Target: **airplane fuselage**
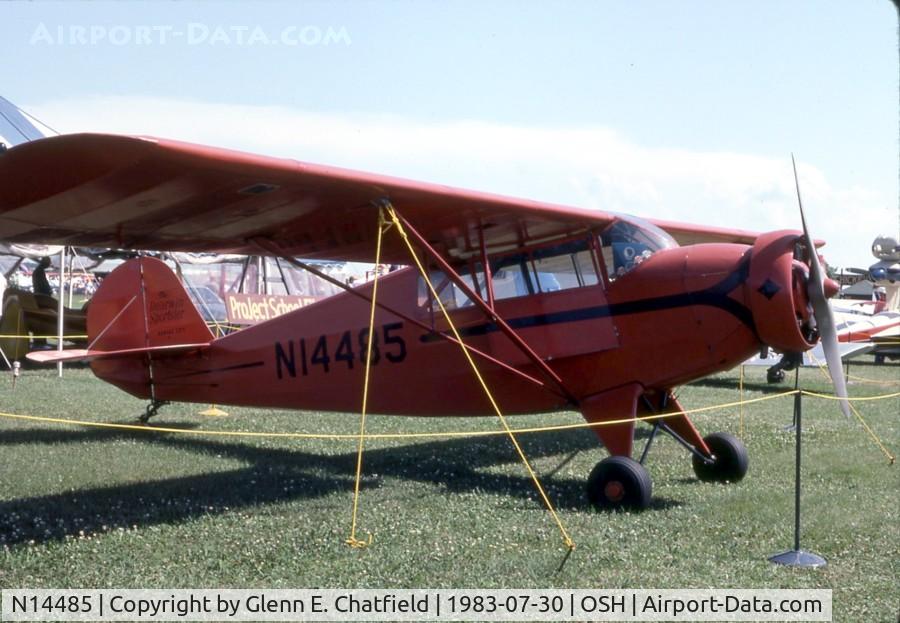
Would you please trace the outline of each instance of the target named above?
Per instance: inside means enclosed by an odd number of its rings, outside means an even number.
[[[649,390],[669,388],[733,366],[751,354],[760,345],[744,288],[749,275],[750,246],[717,244],[666,249],[609,285],[605,283],[495,301],[495,311],[549,364],[577,400],[635,382]],[[147,361],[99,361],[92,364],[99,376],[141,397],[164,400],[350,412],[360,409],[368,334],[369,302],[346,292],[214,341],[209,348],[194,355],[151,358],[153,394],[147,381]],[[410,415],[488,415],[494,412],[458,346],[383,309],[376,309],[369,404],[371,412]],[[470,306],[448,312],[467,344],[545,383],[545,388],[485,359],[474,358],[505,413],[543,412],[572,406],[552,385],[480,309]],[[378,285],[378,302],[447,334],[450,330],[440,310],[428,296],[423,299],[421,279],[413,267],[387,274]],[[362,294],[371,295],[372,283],[360,287]]]

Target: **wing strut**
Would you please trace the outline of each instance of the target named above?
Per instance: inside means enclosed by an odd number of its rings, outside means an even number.
[[[560,378],[538,354],[534,352],[521,336],[500,317],[483,298],[476,293],[461,277],[458,273],[398,211],[389,201],[383,200],[384,207],[392,208],[403,227],[426,253],[437,263],[440,268],[457,287],[488,317],[538,369],[558,387],[562,394],[573,406],[579,403]]]
[[[548,387],[546,383],[478,349],[460,342],[453,336],[443,332],[436,331],[429,325],[380,302],[375,302],[376,306],[429,333],[437,336],[451,343],[457,344],[483,359],[536,385],[563,397],[568,399],[568,396],[559,392],[553,387]],[[356,289],[349,286],[309,264],[289,256],[274,243],[270,240],[262,238],[255,238],[250,241],[263,251],[274,255],[297,267],[310,273],[322,279],[344,291],[371,304],[373,298]]]

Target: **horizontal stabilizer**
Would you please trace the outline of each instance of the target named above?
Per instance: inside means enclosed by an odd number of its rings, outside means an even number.
[[[192,344],[181,344],[107,351],[101,350],[77,349],[69,349],[60,351],[52,350],[45,350],[30,352],[26,356],[29,360],[39,363],[52,363],[72,361],[86,361],[103,358],[128,357],[150,353],[171,354],[208,348],[209,343],[196,343]]]

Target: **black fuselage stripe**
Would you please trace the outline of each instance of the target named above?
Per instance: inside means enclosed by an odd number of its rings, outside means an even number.
[[[513,329],[525,329],[556,324],[574,322],[680,308],[693,305],[699,305],[719,308],[734,316],[756,334],[755,325],[751,311],[739,302],[727,295],[745,281],[749,274],[749,256],[741,262],[738,268],[719,283],[704,290],[600,306],[596,306],[545,314],[520,317],[507,320],[507,324]],[[473,337],[482,336],[499,330],[498,325],[492,322],[457,329],[462,337]],[[420,341],[424,343],[433,342],[443,337],[435,332],[421,336]]]
[[[166,380],[196,376],[220,372],[225,372],[260,367],[265,365],[265,361],[257,361],[254,362],[239,364],[223,367],[189,372],[183,374],[167,376]]]

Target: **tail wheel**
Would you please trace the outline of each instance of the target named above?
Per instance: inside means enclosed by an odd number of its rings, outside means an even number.
[[[693,456],[693,467],[696,475],[701,481],[714,482],[738,482],[747,474],[749,463],[749,456],[743,443],[735,437],[726,433],[714,433],[704,438],[704,441],[710,449],[713,455],[713,462],[707,462],[697,455]]]
[[[591,472],[587,482],[587,498],[595,508],[607,510],[624,509],[641,510],[648,507],[651,499],[652,485],[648,472],[640,463],[628,457],[622,456],[614,456],[601,460]]]

